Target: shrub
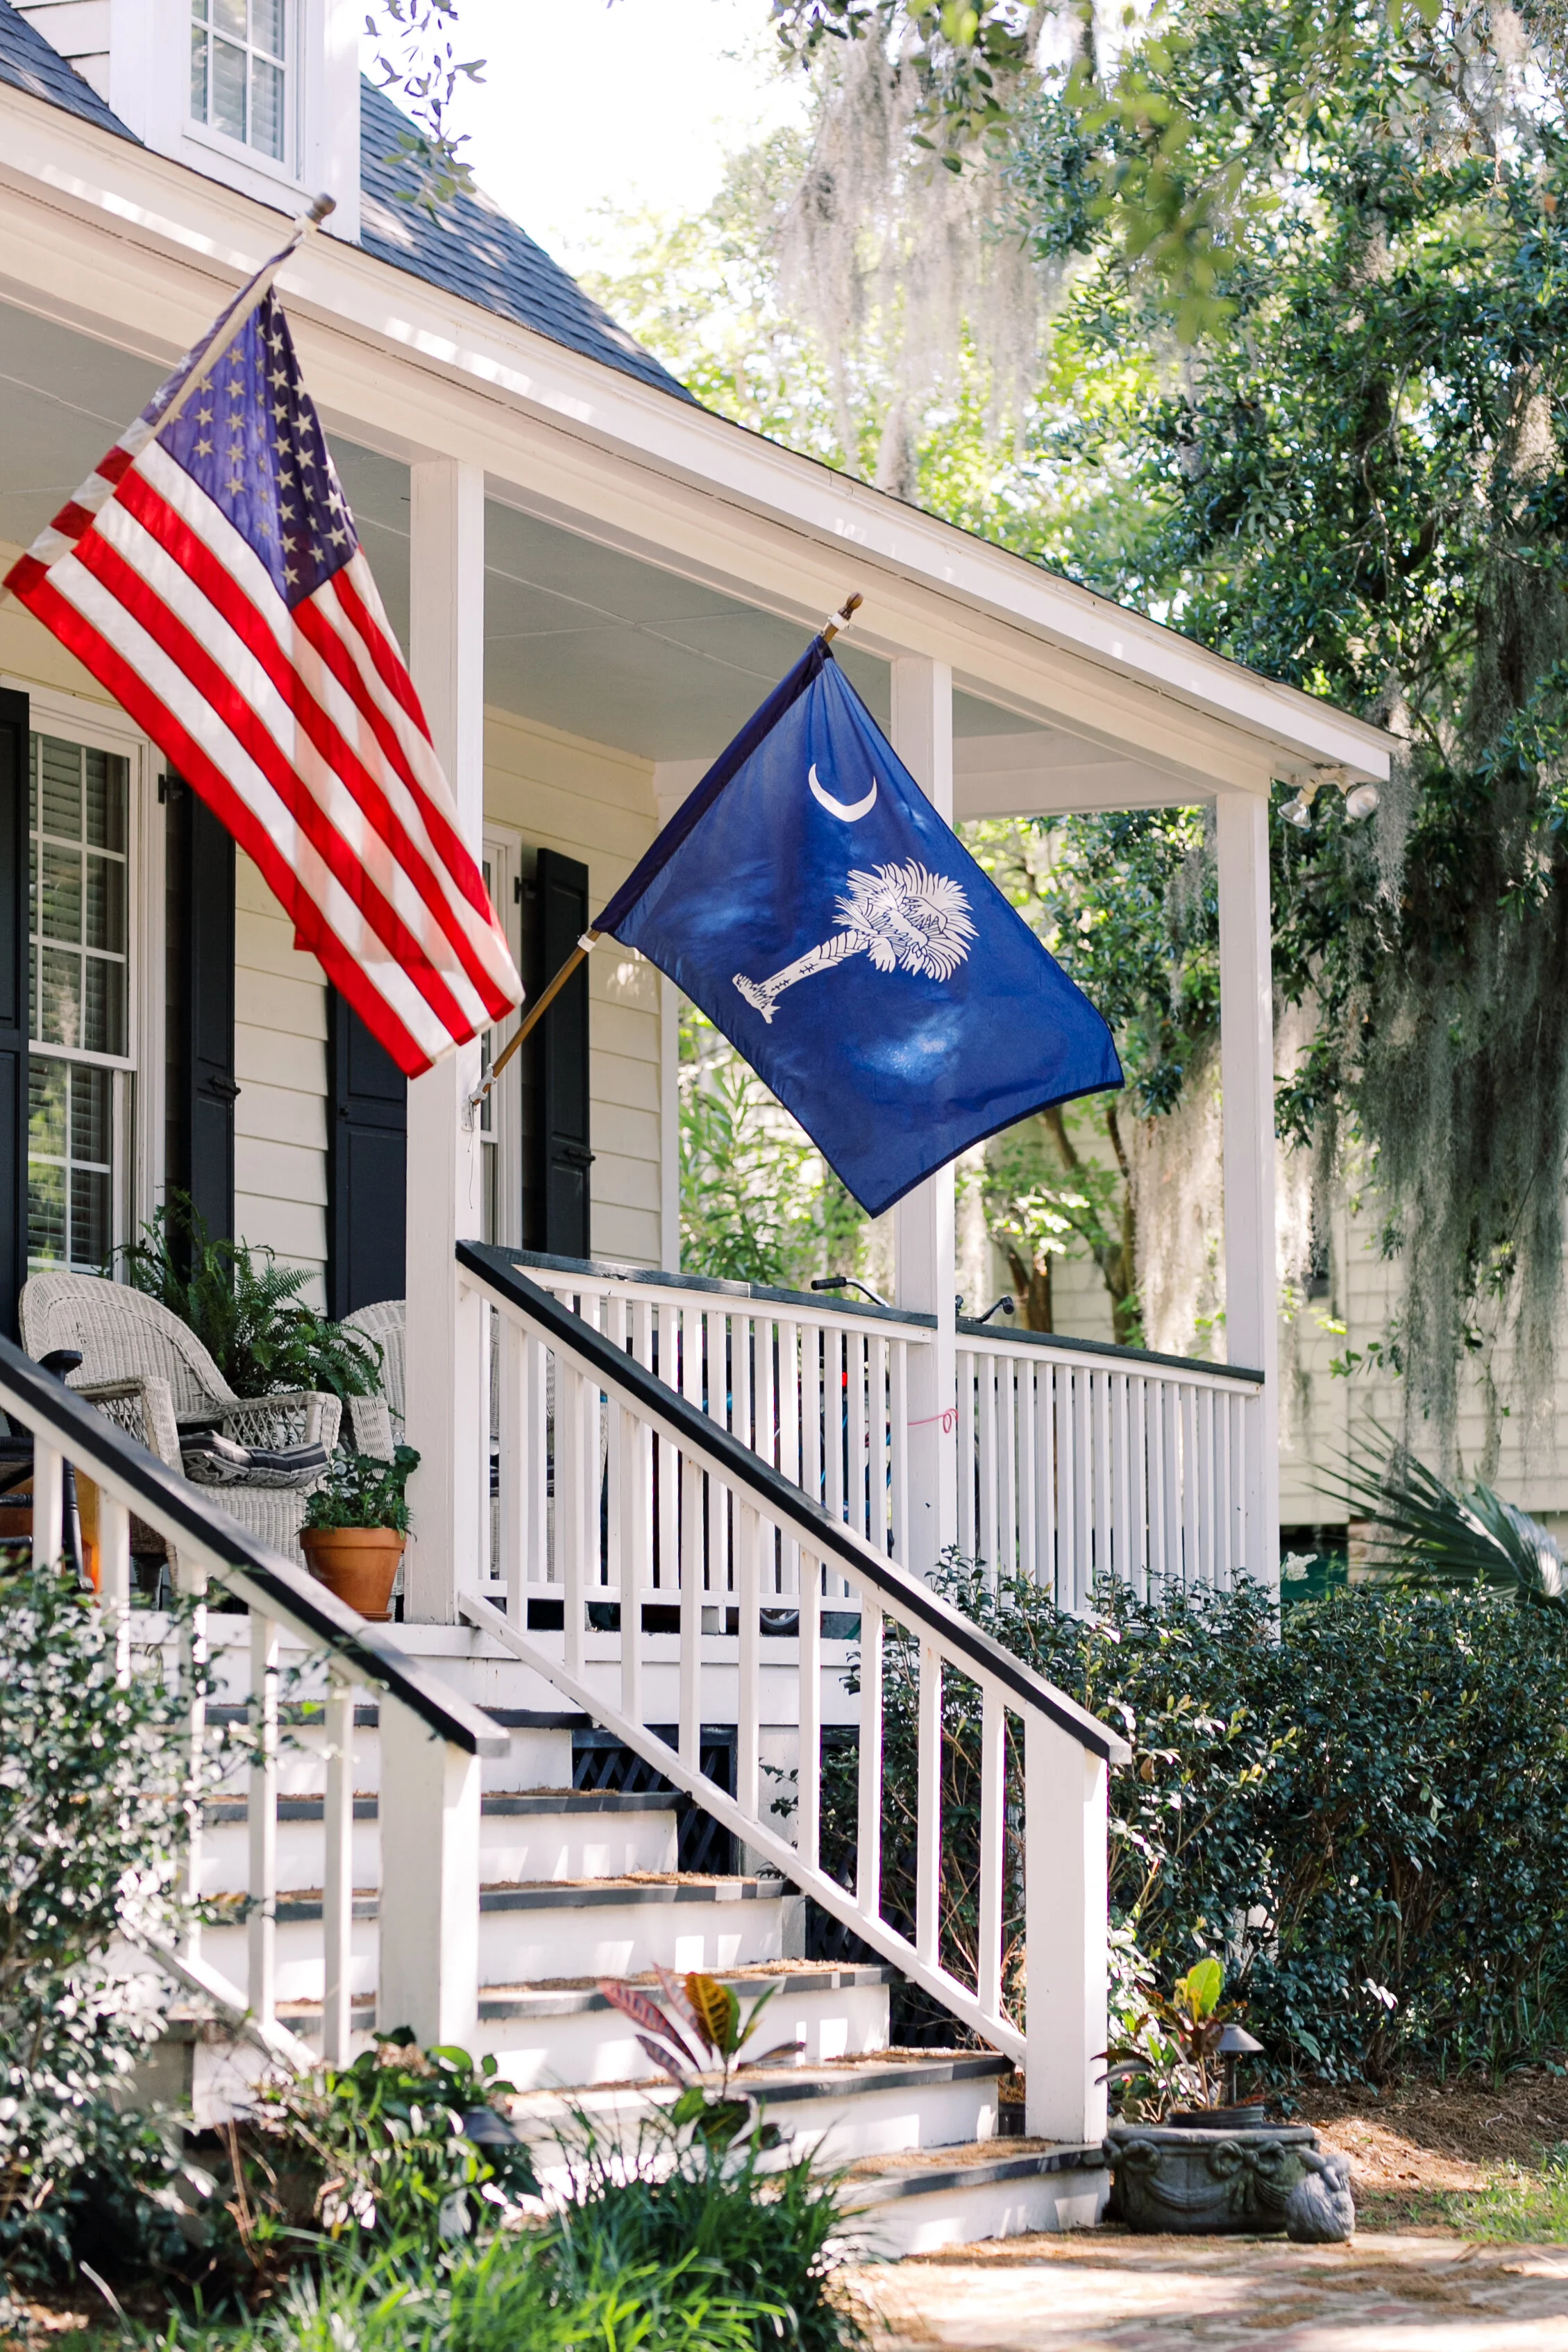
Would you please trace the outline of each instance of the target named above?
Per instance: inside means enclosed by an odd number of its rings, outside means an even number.
[[[109,1948],[122,1927],[175,1936],[180,1922],[175,1886],[185,1839],[186,1702],[148,1673],[120,1683],[112,1626],[61,1573],[0,1558],[0,2258],[12,2274],[31,2279],[74,2269],[76,2260],[148,2232],[163,2235],[174,2161],[143,2120],[117,2116],[111,2100],[162,2026],[154,1979],[117,1976],[107,1966]]]
[[[949,1555],[938,1580],[967,1615],[1130,1738],[1134,1756],[1111,1780],[1111,1887],[1113,1918],[1130,1927],[1164,1981],[1206,1952],[1225,1957],[1232,1988],[1276,2064],[1376,2077],[1403,2053],[1453,2064],[1538,2053],[1568,2033],[1568,1814],[1561,1799],[1568,1720],[1568,1623],[1492,1597],[1359,1588],[1291,1609],[1276,1640],[1270,1596],[1249,1585],[1227,1595],[1168,1591],[1145,1601],[1119,1584],[1100,1588],[1092,1619],[1076,1620],[1021,1579],[991,1589],[981,1568]],[[978,1689],[952,1674],[944,1677],[942,1945],[949,1966],[973,1976],[977,1923],[980,1728]],[[913,1924],[918,1664],[915,1645],[890,1633],[886,1651],[883,1906],[895,1925]],[[825,1749],[823,1861],[849,1884],[854,1864],[854,1751],[831,1745]],[[1004,1906],[1007,1984],[1016,1993],[1022,1924],[1021,1856],[1012,1840]],[[1009,1725],[1009,1806],[1022,1807],[1022,1744]]]
[[[187,1195],[175,1190],[120,1254],[127,1281],[157,1299],[195,1333],[237,1396],[248,1398],[297,1390],[326,1391],[344,1398],[375,1393],[381,1377],[382,1351],[377,1344],[318,1313],[300,1295],[310,1277],[306,1269],[278,1265],[273,1251],[211,1236]]]

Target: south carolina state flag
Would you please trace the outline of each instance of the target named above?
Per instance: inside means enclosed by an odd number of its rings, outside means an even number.
[[[1123,1083],[1111,1031],[929,804],[819,637],[704,779],[593,926],[645,955],[698,1004],[799,1121],[860,1203],[874,1216],[963,1150],[1041,1108]]]

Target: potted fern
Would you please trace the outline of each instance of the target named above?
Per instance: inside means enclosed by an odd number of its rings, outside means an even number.
[[[421,1460],[416,1450],[400,1444],[391,1460],[357,1453],[340,1453],[308,1498],[301,1543],[311,1573],[364,1619],[384,1622],[389,1617],[392,1594],[410,1525],[405,1483]]]

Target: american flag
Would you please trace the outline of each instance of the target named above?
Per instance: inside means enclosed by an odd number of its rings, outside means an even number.
[[[406,1074],[416,1075],[520,1003],[522,987],[476,861],[460,837],[455,803],[377,592],[276,295],[268,291],[224,350],[224,326],[254,290],[250,288],[165,384],[9,574],[5,584],[114,696],[254,859],[309,951]],[[160,432],[159,420],[184,394],[183,407]]]

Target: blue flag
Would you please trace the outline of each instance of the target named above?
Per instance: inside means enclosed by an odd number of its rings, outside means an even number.
[[[819,636],[691,794],[592,927],[644,954],[698,1005],[793,1115],[862,1207],[875,1216],[964,1150],[1042,1108],[1123,1083],[1111,1031],[925,798]]]

